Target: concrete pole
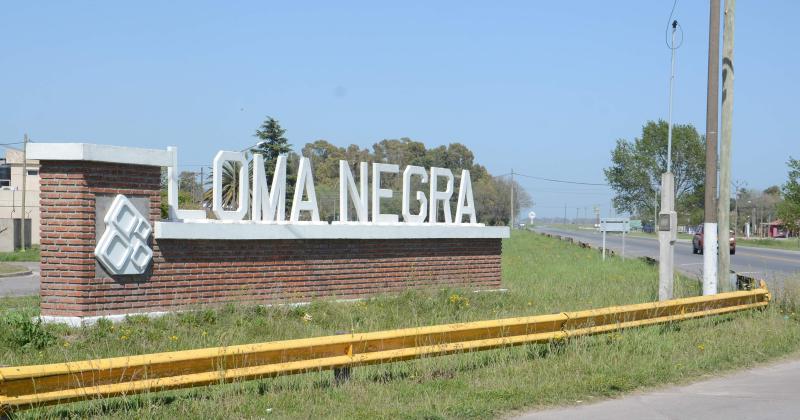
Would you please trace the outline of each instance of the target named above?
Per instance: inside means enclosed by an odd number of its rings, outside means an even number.
[[[733,61],[734,55],[734,20],[735,0],[725,0],[725,15],[723,36],[722,89],[721,132],[719,164],[720,170],[718,210],[719,222],[718,226],[719,248],[718,273],[718,283],[721,291],[729,291],[733,289],[730,279],[730,250],[729,246],[731,165],[732,123],[733,103],[734,71]]]
[[[674,194],[675,190],[674,185],[674,175],[670,172],[665,172],[662,176],[661,207],[660,215],[664,215],[670,218],[670,225],[668,230],[663,230],[659,225],[657,220],[656,225],[658,230],[659,248],[659,301],[669,300],[673,298],[674,270],[674,254],[675,232],[676,228],[675,223],[676,217],[669,216],[674,214]]]
[[[201,166],[200,171],[200,177],[199,186],[200,192],[198,202],[198,204],[200,204],[202,209],[203,198],[205,193],[204,186],[204,167]]]
[[[512,230],[514,227],[514,172],[512,168],[511,170],[510,183],[510,218],[509,225]]]
[[[26,188],[27,166],[27,144],[29,140],[27,134],[24,134],[23,145],[22,179],[21,209],[20,237],[21,251],[25,251],[26,247],[25,240],[26,222]]]
[[[676,29],[678,23],[676,19],[672,24],[672,42],[670,46],[671,52],[671,72],[669,88],[669,102],[668,125],[668,137],[667,160],[667,167],[666,172],[671,173],[672,161],[672,124],[673,102],[673,90],[675,75],[675,53],[676,49],[675,45]]]
[[[676,48],[675,41],[678,22],[673,20],[672,24],[671,63],[671,69],[669,89],[668,145],[667,150],[667,164],[666,171],[662,174],[661,191],[661,210],[659,214],[665,216],[670,220],[668,230],[659,225],[658,218],[655,223],[658,228],[659,250],[659,301],[672,299],[673,295],[674,273],[674,264],[675,222],[677,218],[675,212],[675,199],[674,176],[671,170],[672,164],[672,113],[673,91],[675,75],[675,54]]]
[[[719,0],[710,0],[708,67],[706,127],[706,163],[704,216],[703,271],[703,295],[712,295],[717,293],[717,216],[716,212],[717,170],[717,151],[719,68],[719,33],[720,5]]]

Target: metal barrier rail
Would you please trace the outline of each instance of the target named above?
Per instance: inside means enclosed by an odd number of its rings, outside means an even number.
[[[570,337],[604,333],[623,329],[722,314],[768,306],[770,295],[763,281],[760,288],[714,295],[555,314],[462,323],[261,343],[51,364],[0,368],[0,412],[68,402],[206,385],[353,366],[374,364],[524,344],[566,339]]]

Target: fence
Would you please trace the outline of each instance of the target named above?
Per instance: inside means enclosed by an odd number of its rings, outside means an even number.
[[[768,306],[770,295],[763,281],[760,288],[714,295],[555,314],[462,323],[261,343],[52,364],[0,368],[0,412],[76,401],[207,385],[323,370],[382,363],[556,340],[563,340],[572,337],[605,333],[623,329],[722,314]]]

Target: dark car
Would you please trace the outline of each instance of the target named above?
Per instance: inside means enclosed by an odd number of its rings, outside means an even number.
[[[703,252],[704,235],[703,230],[703,226],[700,226],[698,230],[693,237],[693,254],[702,254]],[[730,244],[730,255],[734,255],[736,251],[736,244],[735,233],[732,229],[730,232],[729,246]]]

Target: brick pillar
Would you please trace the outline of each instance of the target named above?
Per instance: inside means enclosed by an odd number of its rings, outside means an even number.
[[[41,313],[45,316],[81,317],[124,312],[126,303],[109,298],[118,292],[125,293],[125,289],[140,287],[140,283],[120,281],[96,274],[96,261],[93,253],[96,242],[96,200],[98,196],[123,194],[129,197],[142,197],[149,200],[150,216],[151,223],[160,220],[160,167],[96,162],[43,160],[40,168],[41,212]]]

